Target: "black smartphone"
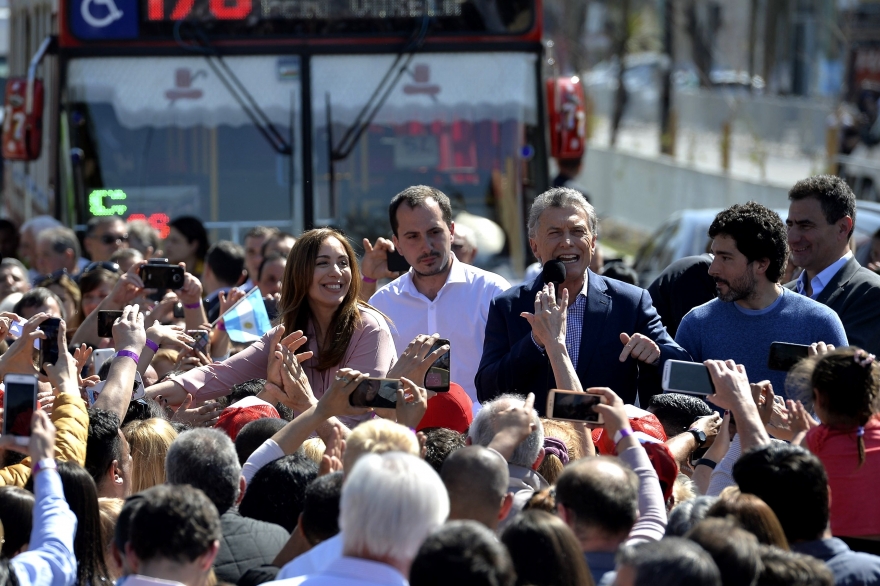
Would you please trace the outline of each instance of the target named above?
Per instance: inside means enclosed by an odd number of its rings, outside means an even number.
[[[59,356],[59,350],[57,338],[61,320],[60,318],[48,318],[40,324],[40,330],[45,333],[46,339],[40,340],[40,351],[39,364],[41,373],[46,374],[43,368],[44,363],[56,364]]]
[[[350,396],[350,405],[358,407],[390,408],[392,409],[396,408],[397,392],[401,384],[399,379],[368,378],[361,382],[355,390]]]
[[[388,270],[394,272],[405,272],[409,270],[411,266],[401,254],[396,250],[387,252],[387,260]]]
[[[195,350],[204,353],[206,352],[209,339],[209,332],[206,330],[187,330],[186,333],[195,340],[191,347]]]
[[[178,290],[182,288],[184,283],[184,270],[180,265],[161,263],[154,263],[155,260],[165,260],[163,259],[150,259],[147,264],[140,267],[140,276],[144,284],[144,288],[163,290],[167,289]]]
[[[436,392],[448,392],[450,387],[450,364],[451,344],[450,350],[445,353],[434,362],[425,375],[424,385],[426,389]],[[442,346],[450,344],[449,340],[443,339],[438,339],[431,348],[430,352],[433,352]]]
[[[553,419],[578,422],[584,422],[598,426],[604,425],[604,421],[602,415],[594,410],[594,406],[601,403],[601,396],[580,392],[551,389],[548,394],[546,414],[548,418]]]
[[[30,437],[32,415],[36,409],[37,395],[37,377],[33,375],[9,374],[4,377],[4,388],[2,434],[25,437]]]
[[[97,328],[99,337],[106,338],[110,338],[113,336],[112,331],[112,327],[116,320],[122,317],[123,311],[121,310],[99,310],[98,315],[98,323]]]
[[[780,371],[789,371],[801,360],[808,357],[810,346],[798,344],[779,342],[773,342],[770,347],[768,358],[768,368]]]
[[[662,380],[662,387],[663,391],[697,395],[709,395],[714,394],[714,387],[708,369],[704,364],[698,363],[672,360],[668,360],[664,365]]]
[[[173,317],[176,319],[181,319],[185,318],[185,314],[183,305],[181,302],[177,302],[173,307]]]

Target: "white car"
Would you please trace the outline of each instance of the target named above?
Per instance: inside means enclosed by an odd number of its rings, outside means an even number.
[[[660,226],[638,252],[633,266],[639,277],[639,282],[647,288],[668,265],[683,257],[697,255],[708,252],[711,242],[707,233],[712,222],[721,209],[688,209],[674,213]],[[856,257],[862,265],[866,265],[871,246],[870,241],[872,236],[880,227],[880,203],[857,200],[856,225],[854,232],[856,248]],[[787,208],[775,210],[784,221],[788,213]]]

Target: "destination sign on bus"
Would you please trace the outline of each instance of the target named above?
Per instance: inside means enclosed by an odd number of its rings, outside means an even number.
[[[143,0],[146,5],[145,17],[148,22],[187,20],[243,20],[255,17],[259,19],[377,19],[394,18],[457,17],[462,14],[462,0],[456,0],[173,0]]]

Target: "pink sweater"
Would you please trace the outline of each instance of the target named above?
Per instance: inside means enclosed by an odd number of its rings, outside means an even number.
[[[361,322],[354,332],[341,364],[320,372],[313,367],[314,357],[302,364],[316,399],[320,398],[333,382],[337,369],[344,367],[354,369],[374,377],[384,377],[396,360],[397,354],[389,328],[384,318],[377,312],[368,308],[360,307]],[[266,378],[269,353],[269,341],[274,333],[273,329],[245,350],[222,362],[192,370],[182,375],[170,377],[172,381],[180,385],[195,398],[202,400],[228,395],[234,385],[258,378]],[[299,351],[316,350],[314,331],[310,323],[307,345]]]

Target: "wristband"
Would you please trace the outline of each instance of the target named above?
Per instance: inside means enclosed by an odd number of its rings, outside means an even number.
[[[121,350],[116,353],[116,357],[130,357],[137,365],[139,362],[139,355],[132,351],[125,350]]]
[[[614,443],[615,447],[623,438],[631,436],[634,432],[630,429],[624,429],[622,428],[616,432],[613,438]]]
[[[376,278],[375,280],[364,275],[362,277],[362,281],[368,283],[375,283],[377,282]]]
[[[160,345],[150,339],[146,339],[145,346],[154,352],[154,353],[158,351]]]
[[[54,459],[47,458],[40,461],[32,465],[32,475],[35,476],[44,470],[53,469],[57,469],[56,463]]]
[[[700,458],[694,465],[694,467],[702,465],[706,466],[713,470],[717,467],[717,463],[707,458]]]
[[[221,319],[216,325],[215,328],[221,331],[226,331],[225,321]]]
[[[183,304],[184,308],[187,309],[198,309],[202,307],[201,301],[196,303],[192,304]]]

